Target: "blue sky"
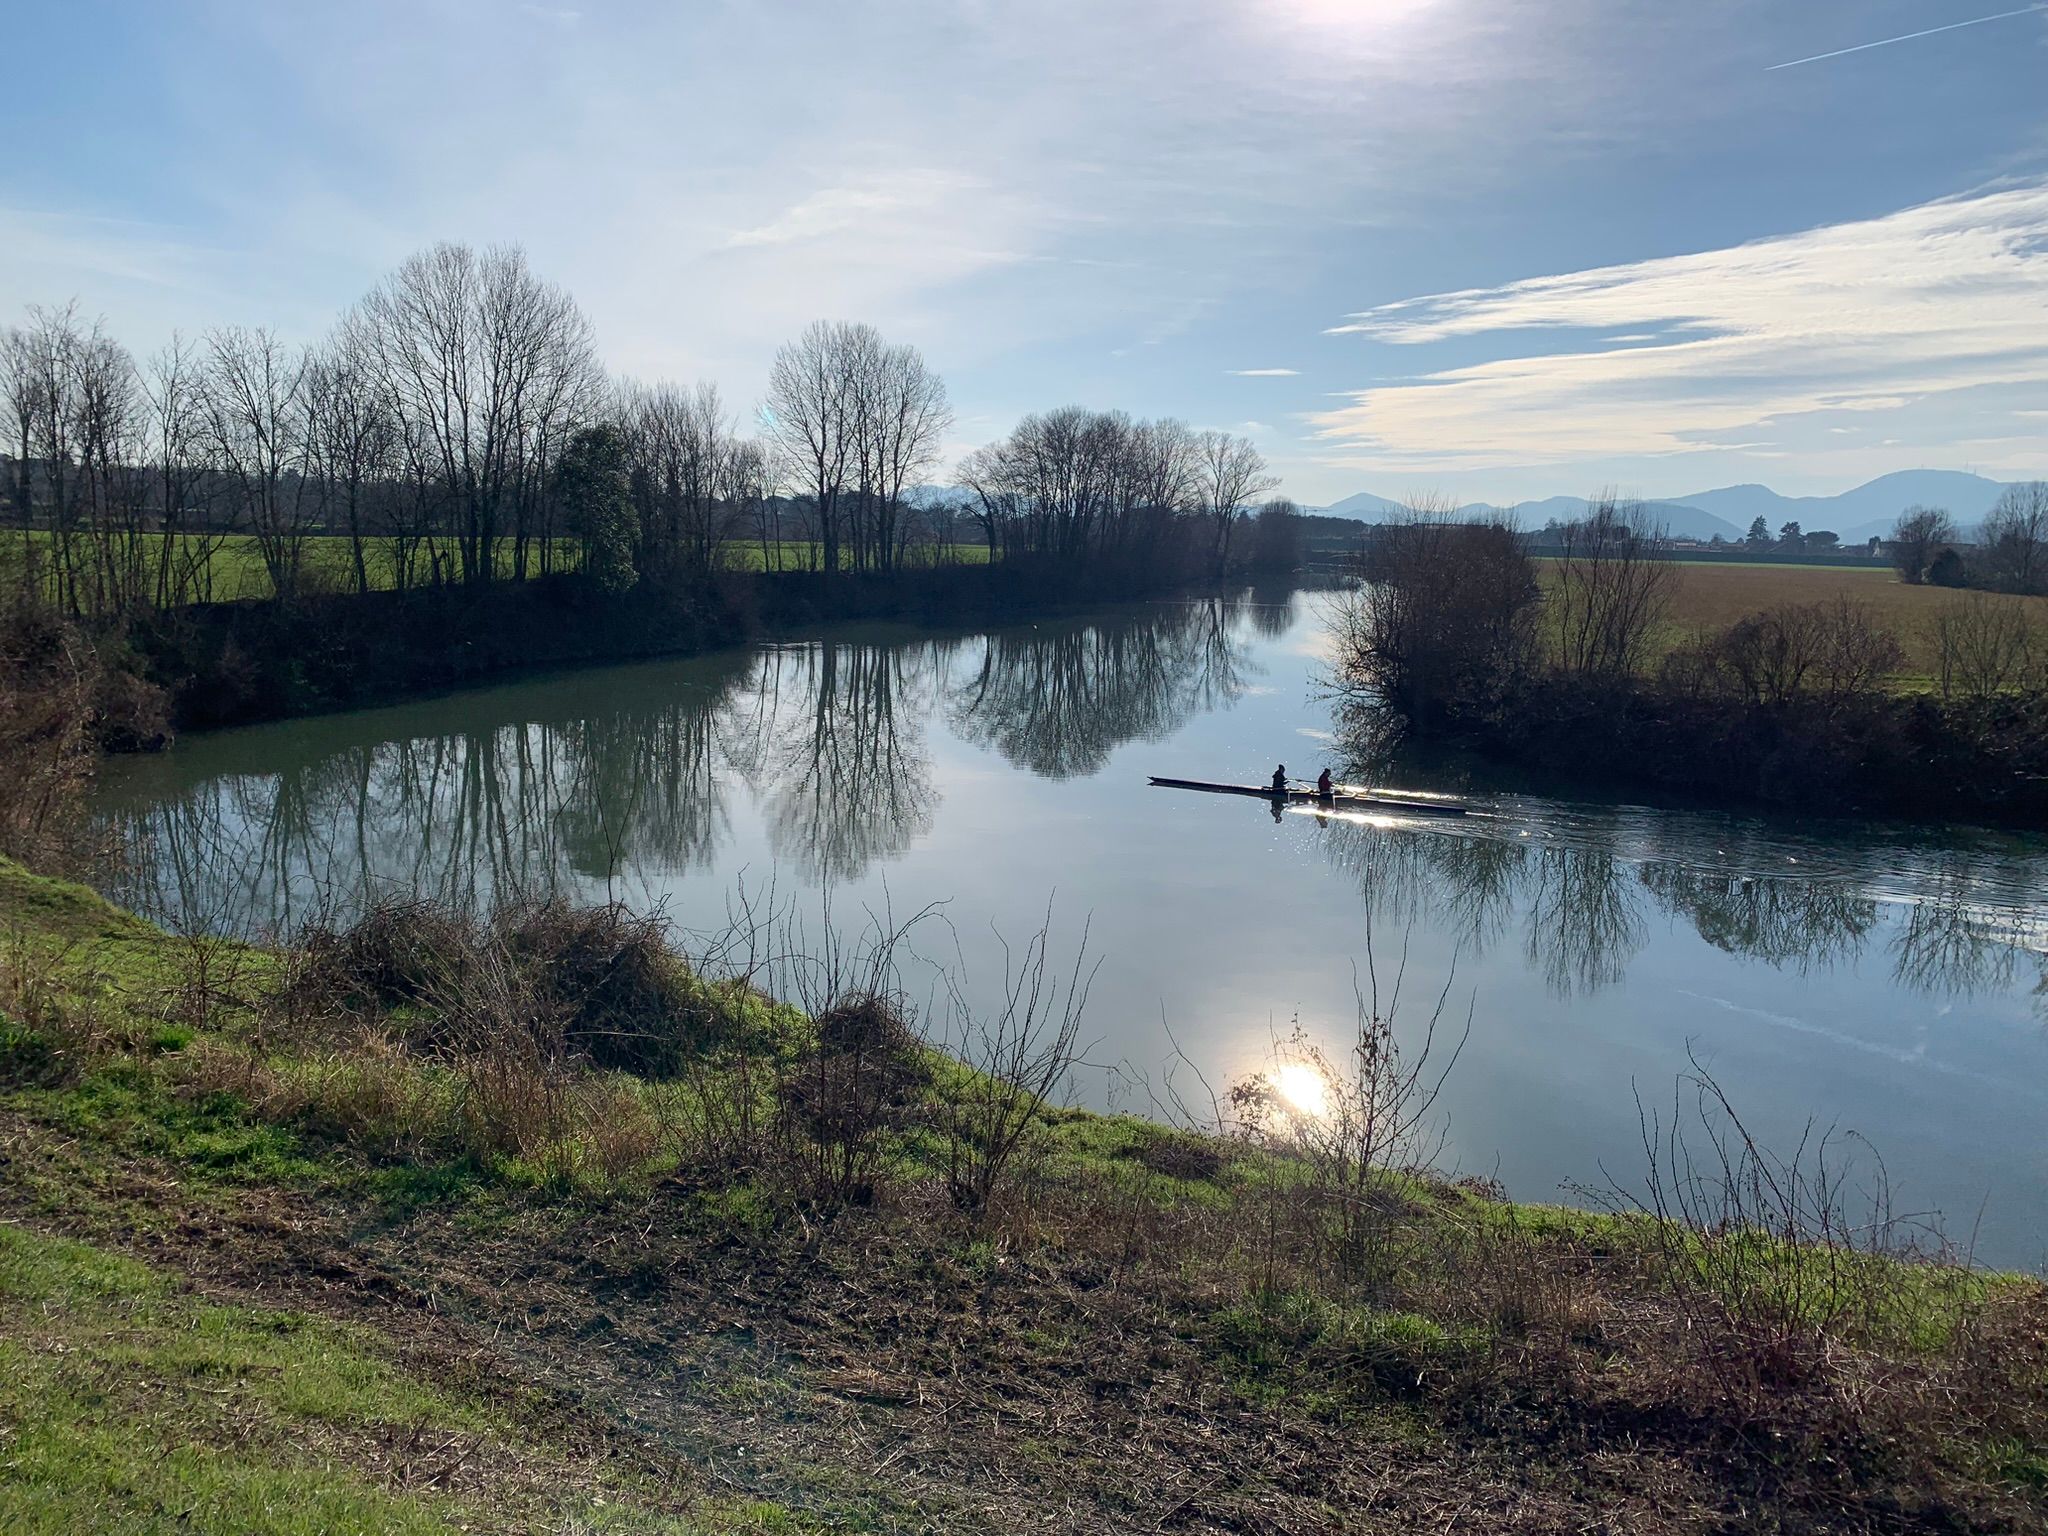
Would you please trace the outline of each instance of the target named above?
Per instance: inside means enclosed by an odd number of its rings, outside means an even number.
[[[1787,68],[1771,67],[2011,9],[1943,0],[847,0],[822,5],[705,0],[354,0],[346,6],[247,0],[13,2],[0,107],[0,311],[76,297],[140,352],[215,323],[267,324],[305,341],[406,253],[432,240],[515,241],[583,302],[613,368],[644,377],[711,378],[750,403],[777,344],[813,317],[866,319],[922,348],[950,383],[961,451],[1036,408],[1076,401],[1251,432],[1300,499],[1322,503],[1358,489],[1506,500],[1612,487],[1654,497],[1758,479],[1789,493],[1829,493],[1899,467],[1969,468],[2001,479],[2048,473],[2048,7]]]

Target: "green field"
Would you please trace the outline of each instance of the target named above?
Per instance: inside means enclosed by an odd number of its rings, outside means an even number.
[[[186,535],[140,534],[140,560],[153,574],[162,558],[167,537],[176,539],[171,562],[189,601],[234,601],[270,598],[275,592],[257,540],[249,535]],[[821,562],[821,547],[811,542],[787,540],[768,544],[750,540],[728,542],[722,549],[722,568],[745,571],[817,569]],[[305,586],[315,592],[353,591],[356,583],[350,541],[341,535],[313,535],[306,540]],[[959,543],[942,546],[919,546],[908,552],[907,563],[913,567],[986,564],[990,555],[984,543]],[[441,540],[420,545],[412,563],[412,583],[418,585],[432,581],[437,557],[444,581],[460,569],[460,551],[453,541]],[[365,572],[372,590],[391,590],[396,584],[397,564],[394,540],[380,537],[365,540]],[[575,570],[580,562],[581,542],[571,539],[554,540],[553,570]],[[511,579],[515,572],[515,552],[509,539],[498,546],[495,562],[500,578]],[[0,559],[14,567],[22,557],[21,535],[16,533],[0,546]],[[38,531],[31,535],[47,568],[51,535]],[[539,575],[539,549],[528,547],[528,575]],[[81,537],[75,558],[83,565],[91,561],[90,546]],[[842,549],[842,567],[850,556]]]

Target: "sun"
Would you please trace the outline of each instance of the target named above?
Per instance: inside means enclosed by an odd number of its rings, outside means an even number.
[[[1270,1074],[1269,1081],[1274,1090],[1293,1113],[1310,1118],[1320,1118],[1328,1107],[1328,1090],[1323,1074],[1314,1065],[1303,1062],[1282,1064]]]
[[[1404,23],[1436,7],[1442,0],[1265,0],[1269,8],[1300,21],[1322,27],[1362,30],[1386,28]]]

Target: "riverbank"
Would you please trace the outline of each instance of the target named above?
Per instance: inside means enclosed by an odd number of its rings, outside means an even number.
[[[164,692],[171,721],[178,729],[206,729],[365,707],[550,669],[688,655],[818,623],[859,620],[953,623],[1052,614],[1080,604],[1173,591],[1186,583],[1172,573],[1110,567],[1085,569],[1017,558],[1003,562],[939,565],[884,574],[725,571],[697,584],[642,585],[622,594],[604,594],[575,573],[496,584],[306,597],[289,604],[260,600],[196,605],[136,620],[120,632],[110,650],[143,682]]]
[[[274,1509],[347,1509],[386,1529],[812,1530],[1392,1529],[1447,1522],[1492,1530],[2037,1529],[2048,1476],[2048,1298],[2037,1283],[1878,1254],[1846,1234],[1799,1244],[1756,1228],[1516,1205],[1312,1134],[1216,1137],[1055,1107],[1028,1051],[982,1051],[976,1072],[837,985],[806,1010],[768,1001],[737,962],[681,958],[655,924],[540,908],[484,924],[417,907],[280,952],[160,933],[81,889],[2,866],[1,1289],[53,1323],[0,1330],[22,1367],[2,1397],[11,1446],[0,1494],[11,1527],[54,1530],[80,1507],[197,1530],[291,1529]]]
[[[1649,680],[1532,679],[1495,707],[1458,715],[1436,742],[1528,774],[1535,785],[1571,787],[1572,792],[1644,796],[1658,803],[1851,817],[1878,817],[1923,824],[2038,829],[2048,827],[2048,695],[1945,701],[1926,695],[1865,694],[1832,700],[1802,699],[1772,702],[1691,693]]]

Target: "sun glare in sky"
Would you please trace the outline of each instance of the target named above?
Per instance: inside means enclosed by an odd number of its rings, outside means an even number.
[[[1274,9],[1298,20],[1325,27],[1364,30],[1384,29],[1405,23],[1440,5],[1443,0],[1268,0]]]

